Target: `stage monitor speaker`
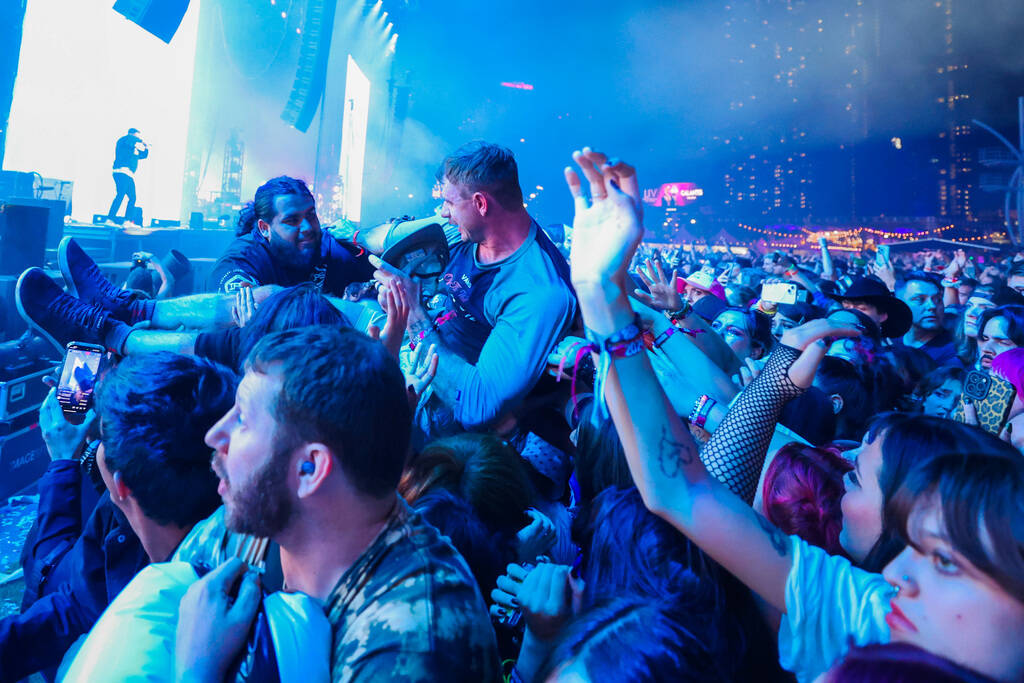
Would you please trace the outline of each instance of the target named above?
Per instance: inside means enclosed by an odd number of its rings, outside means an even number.
[[[56,249],[63,235],[64,227],[64,221],[68,205],[66,201],[58,199],[49,199],[26,197],[0,197],[0,204],[5,200],[9,204],[27,207],[36,207],[48,210],[48,216],[46,232],[46,249]]]
[[[202,230],[203,228],[204,215],[200,212],[190,212],[189,225],[190,229],[195,230]]]
[[[181,221],[172,219],[152,219],[151,223],[151,227],[156,228],[177,228],[181,226]]]
[[[51,208],[44,206],[29,206],[10,202],[0,203],[0,275],[17,275],[30,267],[43,265],[48,224]]]
[[[20,492],[35,483],[46,470],[49,463],[49,456],[41,434],[37,418],[25,424],[18,422],[0,422],[0,502]]]
[[[7,199],[13,197],[33,197],[35,194],[34,184],[35,176],[32,172],[9,171],[0,171],[0,200]]]
[[[166,43],[170,42],[177,30],[189,5],[190,0],[116,0],[113,9]]]

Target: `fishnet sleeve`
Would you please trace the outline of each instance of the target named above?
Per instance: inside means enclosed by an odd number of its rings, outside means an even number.
[[[779,344],[772,353],[759,376],[744,389],[699,455],[709,473],[746,501],[752,503],[763,463],[779,416],[785,403],[805,391],[793,384],[788,375],[788,369],[799,356],[801,351]]]

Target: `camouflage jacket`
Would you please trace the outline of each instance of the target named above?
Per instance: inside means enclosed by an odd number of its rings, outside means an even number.
[[[485,604],[465,561],[441,534],[400,499],[390,521],[374,542],[339,580],[328,601],[327,611],[334,635],[332,666],[332,681],[406,681],[487,682],[500,680],[496,642]]]
[[[371,545],[343,575],[329,597],[325,609],[333,631],[331,672],[334,683],[354,681],[431,681],[488,683],[500,680],[496,641],[483,598],[463,558],[440,533],[399,498],[389,521]],[[225,530],[223,505],[213,516],[199,523],[182,543],[174,559],[215,566],[238,553],[236,548],[252,538]]]

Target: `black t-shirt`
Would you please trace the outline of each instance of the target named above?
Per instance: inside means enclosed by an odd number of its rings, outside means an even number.
[[[347,285],[353,282],[364,282],[372,279],[374,270],[366,254],[358,256],[352,248],[337,241],[326,231],[321,231],[321,247],[319,256],[312,267],[303,269],[289,268],[275,261],[267,241],[255,231],[240,237],[231,244],[215,265],[210,277],[210,290],[233,294],[242,285],[258,286],[274,284],[288,287],[307,282],[312,282],[321,288],[326,295],[342,296]]]

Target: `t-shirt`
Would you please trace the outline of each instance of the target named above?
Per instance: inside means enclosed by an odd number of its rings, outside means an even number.
[[[958,357],[955,343],[951,334],[943,328],[935,337],[917,348],[923,351],[940,367],[963,367]],[[894,338],[893,347],[907,347],[902,338]]]
[[[241,286],[258,286],[274,284],[287,287],[311,281],[322,289],[324,293],[339,297],[343,295],[346,286],[353,282],[363,282],[372,279],[375,270],[369,262],[366,254],[357,256],[349,247],[338,242],[326,231],[321,231],[321,250],[311,267],[297,269],[288,267],[274,259],[268,242],[254,230],[235,240],[216,263],[210,277],[210,289],[225,293],[233,293]]]
[[[327,614],[333,630],[332,680],[336,683],[344,681],[406,681],[487,682],[499,680],[499,664],[495,637],[482,596],[463,558],[440,533],[400,499],[385,529],[340,580],[328,600]]]
[[[851,646],[890,642],[890,632],[884,617],[890,612],[889,602],[895,594],[891,585],[880,575],[856,568],[846,558],[831,555],[822,549],[811,545],[796,536],[790,536],[793,564],[786,583],[785,595],[786,611],[782,616],[778,642],[780,665],[795,674],[800,683],[809,683],[846,653]]]

